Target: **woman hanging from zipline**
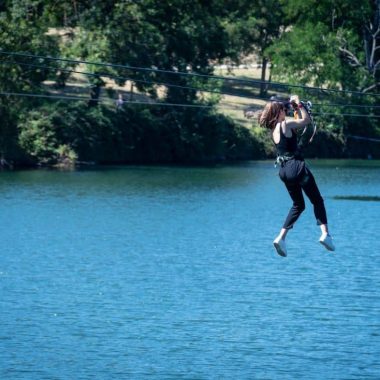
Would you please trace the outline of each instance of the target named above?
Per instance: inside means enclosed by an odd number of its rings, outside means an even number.
[[[286,187],[293,202],[293,205],[290,210],[282,228],[279,234],[273,242],[275,248],[278,254],[282,256],[287,256],[287,251],[285,241],[286,236],[305,208],[305,203],[302,191],[307,195],[314,207],[314,214],[322,233],[319,241],[328,251],[334,251],[335,249],[332,238],[329,234],[327,223],[327,217],[323,199],[320,193],[314,178],[310,170],[306,165],[302,156],[297,139],[296,129],[303,128],[312,122],[310,116],[297,95],[293,95],[290,100],[294,110],[296,117],[286,118],[286,111],[285,104],[280,101],[272,101],[267,104],[259,116],[259,122],[260,126],[270,130],[277,152],[277,159],[276,163],[280,165],[279,175]]]

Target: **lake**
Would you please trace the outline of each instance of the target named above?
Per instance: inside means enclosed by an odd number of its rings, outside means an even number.
[[[1,204],[0,309],[0,379],[328,379],[380,379],[380,222],[380,161],[308,161],[326,203],[330,229],[337,247],[335,252],[328,252],[319,243],[320,230],[316,225],[310,202],[306,201],[306,210],[288,236],[288,258],[277,256],[272,244],[292,204],[272,162],[266,161],[208,168],[194,167],[113,167],[73,171],[33,170],[0,173]]]

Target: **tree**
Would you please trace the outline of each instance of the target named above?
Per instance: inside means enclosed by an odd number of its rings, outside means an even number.
[[[0,54],[0,92],[4,93],[0,97],[0,118],[1,122],[0,139],[0,151],[10,158],[17,156],[17,120],[21,110],[25,107],[30,107],[39,102],[28,98],[8,96],[4,94],[22,92],[41,93],[41,83],[49,77],[55,75],[53,71],[28,65],[32,62],[25,58],[8,55]],[[5,1],[0,7],[0,45],[3,52],[25,52],[32,51],[37,54],[48,55],[57,50],[56,40],[46,34],[47,29],[36,21],[34,10],[41,3],[40,1]]]
[[[200,0],[192,2],[185,0],[143,0],[136,2],[114,0],[106,2],[96,2],[81,9],[81,14],[77,17],[79,29],[75,38],[73,47],[78,56],[88,60],[101,60],[129,66],[145,68],[155,67],[169,71],[177,70],[208,74],[212,72],[211,62],[219,61],[231,54],[230,43],[232,37],[227,25],[231,19],[226,17],[223,2],[215,0],[207,2]],[[157,96],[158,84],[168,84],[166,95],[167,101],[192,102],[197,98],[197,92],[186,87],[206,88],[215,84],[188,76],[133,69],[116,68],[105,72],[116,74],[119,78],[119,84],[123,84],[122,77],[134,79],[138,88],[150,91],[152,96]],[[97,73],[106,69],[94,69]]]
[[[240,0],[239,2],[233,1],[227,1],[227,10],[226,17],[228,21],[229,39],[230,43],[229,56],[238,59],[242,56],[252,53],[256,54],[261,61],[261,81],[267,80],[267,69],[270,62],[270,54],[268,54],[268,50],[272,45],[282,34],[290,21],[284,17],[284,6],[276,0],[264,0],[250,1]],[[260,87],[260,95],[265,97],[267,90],[265,83],[262,83]]]
[[[333,120],[329,117],[318,116],[318,124],[328,132],[332,131],[334,135],[343,141],[350,135],[360,135],[364,137],[379,137],[379,124],[376,118],[362,118],[350,117],[350,113],[361,113],[365,116],[378,115],[378,110],[369,108],[350,108],[349,104],[357,105],[366,107],[377,104],[377,97],[368,94],[379,89],[379,44],[380,40],[379,21],[379,0],[366,0],[354,5],[350,0],[337,0],[333,2],[326,0],[316,2],[312,0],[288,0],[286,10],[288,18],[293,20],[292,26],[288,28],[279,40],[268,49],[267,53],[271,55],[274,75],[278,78],[291,83],[310,85],[336,90],[345,90],[345,92],[319,92],[308,90],[308,96],[314,100],[327,99],[327,103],[333,103],[348,104],[343,107],[324,107],[322,103],[318,108],[318,112],[336,113]]]
[[[380,0],[375,0],[374,3],[372,18],[367,12],[363,18],[363,31],[364,53],[364,59],[363,59],[358,54],[350,50],[349,43],[342,33],[338,38],[340,43],[339,50],[353,68],[366,72],[368,79],[368,85],[361,89],[364,93],[378,89],[380,86]]]
[[[274,73],[279,77],[285,77],[295,81],[334,88],[349,89],[365,92],[376,89],[379,85],[379,58],[380,28],[379,24],[380,12],[379,0],[368,0],[360,2],[353,7],[350,0],[322,1],[316,3],[312,0],[288,0],[286,9],[288,19],[293,19],[293,24],[273,46],[266,51],[273,57]]]

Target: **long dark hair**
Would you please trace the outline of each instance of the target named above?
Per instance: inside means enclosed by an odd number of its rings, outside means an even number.
[[[281,111],[284,110],[284,104],[280,102],[272,101],[274,102],[267,103],[263,110],[258,116],[258,121],[260,126],[264,128],[272,130],[274,129],[276,125]]]

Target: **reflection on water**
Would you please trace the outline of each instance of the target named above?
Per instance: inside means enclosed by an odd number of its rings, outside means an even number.
[[[319,161],[309,163],[324,197],[337,250],[333,253],[325,251],[318,242],[319,234],[310,204],[288,238],[288,258],[284,259],[276,255],[272,243],[292,203],[271,162],[255,162],[236,166],[211,168],[123,167],[71,172],[40,171],[0,172],[2,243],[0,266],[0,349],[2,353],[0,377],[6,379],[231,379],[378,379],[380,371],[380,299],[378,295],[380,284],[378,226],[379,202],[352,202],[351,196],[378,198],[380,186],[380,162],[375,162]]]
[[[380,201],[380,197],[378,196],[366,196],[362,195],[364,196],[334,196],[333,199],[340,200],[345,200],[370,201]]]

